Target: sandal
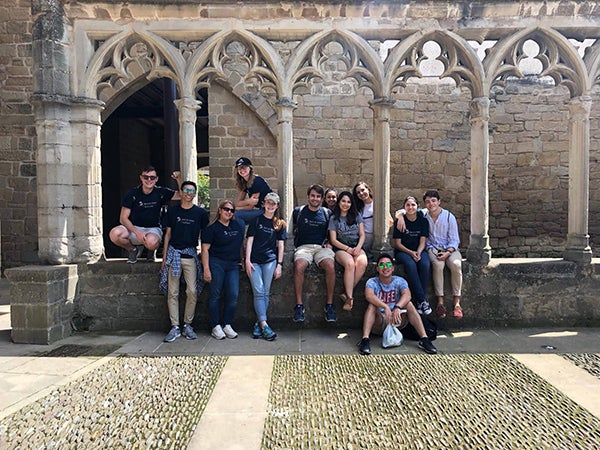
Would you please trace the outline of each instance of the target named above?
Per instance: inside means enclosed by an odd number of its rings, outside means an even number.
[[[347,311],[351,311],[353,307],[353,298],[347,298],[343,306],[343,310]]]
[[[453,316],[458,319],[459,319],[463,318],[463,314],[462,309],[460,305],[456,305],[454,308],[453,312]]]
[[[343,310],[347,311],[351,311],[353,307],[353,298],[350,297],[350,298],[344,293],[343,293],[339,295],[340,299],[344,302],[343,309]]]
[[[444,319],[445,318],[447,313],[446,310],[445,306],[442,304],[438,304],[436,308],[436,314],[440,319]]]

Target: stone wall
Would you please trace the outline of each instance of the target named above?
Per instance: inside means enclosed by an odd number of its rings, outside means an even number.
[[[2,268],[37,262],[37,223],[35,133],[33,122],[32,106],[29,99],[33,89],[32,66],[32,35],[31,0],[0,0],[0,207],[2,259]]]
[[[494,261],[483,271],[464,262],[463,306],[465,317],[460,321],[449,317],[438,322],[443,329],[479,326],[502,327],[537,326],[600,326],[600,309],[597,302],[600,297],[600,277],[596,274],[599,266],[593,265],[589,272],[582,273],[575,263],[558,260],[531,260],[507,259]],[[169,325],[166,298],[158,293],[158,263],[141,263],[129,265],[123,261],[79,266],[79,295],[75,305],[75,326],[81,330],[111,331],[126,330],[147,330],[168,331]],[[292,264],[287,257],[282,278],[273,282],[269,312],[269,323],[277,329],[299,326],[312,327],[360,328],[366,305],[364,298],[364,281],[375,274],[374,265],[369,266],[366,275],[355,290],[355,308],[350,312],[343,312],[338,296],[342,288],[342,270],[338,267],[336,285],[335,306],[338,316],[337,324],[327,324],[324,319],[325,290],[323,273],[313,266],[307,271],[304,286],[304,300],[306,308],[306,320],[303,325],[291,322],[294,303]],[[245,274],[240,273],[240,292],[236,317],[234,325],[240,332],[249,333],[255,318],[252,302],[252,290]],[[199,298],[194,326],[202,332],[209,332],[207,307],[208,291],[207,287]],[[450,307],[451,297],[447,295],[446,304]],[[182,307],[184,292],[182,288]]]
[[[568,92],[563,88],[555,88],[544,81],[527,79],[508,83],[505,89],[496,89],[491,97],[490,120],[490,238],[494,257],[561,257],[566,240],[568,197]],[[391,114],[391,210],[399,209],[405,195],[411,194],[420,199],[424,191],[431,188],[439,189],[444,205],[457,216],[463,249],[468,245],[470,229],[470,152],[469,93],[450,82],[430,79],[408,85],[396,98],[396,107]],[[368,107],[372,97],[367,90],[353,95],[330,94],[317,95],[313,93],[295,96],[298,106],[294,113],[295,164],[294,169],[295,192],[298,203],[305,202],[305,188],[314,182],[340,189],[351,189],[358,180],[373,182],[373,147],[372,110]],[[211,114],[211,174],[213,188],[235,198],[230,170],[231,162],[243,147],[253,155],[276,157],[276,146],[274,140],[261,138],[255,146],[246,144],[248,140],[229,133],[249,133],[248,128],[238,126],[237,121],[249,114],[246,106],[220,88],[210,90]],[[596,164],[599,143],[595,140],[591,149],[591,187],[590,229],[600,231],[599,189],[593,189],[599,181]],[[267,158],[256,159],[258,173],[272,174],[275,169]],[[256,124],[252,133],[262,136],[270,135],[266,125]],[[592,136],[598,133],[598,117],[592,119]]]

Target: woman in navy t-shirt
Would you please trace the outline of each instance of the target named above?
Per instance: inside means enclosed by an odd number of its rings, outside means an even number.
[[[264,212],[263,204],[266,194],[272,191],[265,179],[255,174],[250,160],[245,157],[239,157],[235,164],[235,171],[234,176],[236,187],[239,192],[236,204],[236,219],[245,225],[260,215]]]
[[[406,232],[400,232],[394,222],[393,231],[393,246],[395,250],[395,258],[397,263],[403,266],[415,306],[420,314],[428,315],[432,312],[426,297],[426,290],[429,282],[431,265],[428,252],[424,251],[426,240],[429,236],[429,222],[418,210],[418,200],[413,196],[407,196],[404,201],[403,206],[405,213],[403,217],[406,225]]]
[[[210,282],[210,290],[208,304],[212,335],[215,339],[236,338],[238,334],[234,331],[231,325],[236,311],[239,289],[239,267],[244,229],[234,218],[235,208],[231,200],[224,200],[219,205],[215,220],[202,232],[202,251],[201,255],[205,282]],[[221,293],[225,290],[225,303],[222,317],[220,303]]]
[[[276,334],[267,323],[267,311],[269,304],[271,282],[281,276],[284,256],[284,243],[287,238],[286,223],[280,216],[279,207],[280,197],[274,192],[270,192],[265,196],[264,205],[265,212],[249,223],[247,234],[245,268],[253,289],[254,305],[257,318],[253,331],[253,338],[257,339],[261,337],[270,341],[276,339]]]

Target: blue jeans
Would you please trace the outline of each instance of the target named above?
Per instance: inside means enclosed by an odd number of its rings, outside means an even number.
[[[256,208],[249,210],[236,210],[235,215],[235,219],[242,225],[242,229],[247,224],[248,224],[253,220],[259,216],[264,213],[264,208]]]
[[[416,262],[414,260],[409,254],[403,252],[395,251],[395,257],[397,262],[404,267],[406,278],[414,300],[421,301],[426,299],[426,291],[429,281],[431,264],[427,251],[422,251],[420,261]]]
[[[274,260],[264,264],[253,263],[254,269],[251,273],[250,281],[252,286],[254,299],[253,301],[255,311],[257,318],[257,322],[266,321],[267,319],[267,311],[270,299],[269,297],[271,284],[273,280],[273,275],[278,261]]]
[[[211,329],[220,324],[224,325],[232,324],[237,307],[239,288],[240,267],[237,261],[228,261],[210,256],[209,263],[212,279],[209,285],[210,287],[208,303]],[[223,290],[225,291],[225,303],[223,308],[222,321],[221,318],[221,308],[220,301]]]

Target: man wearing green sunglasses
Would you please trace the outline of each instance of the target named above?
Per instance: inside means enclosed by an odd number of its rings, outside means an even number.
[[[197,185],[192,181],[184,181],[181,185],[181,203],[168,209],[167,216],[167,227],[165,232],[163,258],[161,266],[161,275],[160,286],[163,293],[167,292],[167,303],[171,325],[171,329],[164,339],[165,342],[172,342],[182,335],[189,340],[195,340],[197,336],[192,326],[197,300],[197,296],[202,290],[204,283],[197,250],[201,231],[209,224],[209,212],[193,203],[197,192]],[[186,282],[186,300],[183,319],[184,325],[180,329],[179,295],[180,278],[182,274]]]
[[[393,259],[390,255],[383,253],[377,258],[377,268],[378,276],[369,279],[365,286],[365,297],[369,304],[365,313],[363,323],[363,337],[358,344],[360,353],[366,355],[371,354],[370,335],[372,331],[380,336],[387,324],[392,324],[401,329],[409,323],[414,327],[419,336],[419,348],[430,354],[436,354],[437,350],[428,338],[420,316],[411,300],[411,293],[408,287],[408,283],[403,278],[393,275],[394,269]]]

